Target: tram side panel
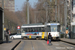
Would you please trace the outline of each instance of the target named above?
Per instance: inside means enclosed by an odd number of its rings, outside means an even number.
[[[53,40],[59,40],[60,34],[59,32],[50,32],[45,32],[45,40],[48,40],[48,37],[49,33],[51,33],[52,39]]]
[[[26,33],[21,33],[23,39],[24,38],[31,38],[29,39],[34,38],[41,38],[42,34],[42,32],[24,32]]]

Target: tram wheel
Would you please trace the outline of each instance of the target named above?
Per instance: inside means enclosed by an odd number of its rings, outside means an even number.
[[[36,38],[36,40],[39,40],[39,38]]]
[[[41,40],[41,38],[38,39]]]
[[[27,40],[27,38],[25,37],[22,39]]]

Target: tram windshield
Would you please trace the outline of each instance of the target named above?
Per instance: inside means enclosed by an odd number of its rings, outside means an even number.
[[[51,27],[51,32],[57,32],[57,26],[53,25]]]
[[[60,26],[55,25],[51,25],[51,32],[59,32],[60,30]]]

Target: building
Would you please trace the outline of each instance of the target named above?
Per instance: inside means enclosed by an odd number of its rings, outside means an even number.
[[[72,0],[72,4],[73,3],[72,5],[73,15],[73,22],[75,22],[75,0]]]
[[[8,9],[10,11],[15,12],[15,1],[13,0],[4,0],[4,8]],[[2,7],[2,0],[0,0],[0,7]]]
[[[2,7],[2,2],[1,4],[2,0],[0,0],[0,7]]]
[[[71,8],[72,12],[70,13],[72,13],[72,17],[71,28],[71,38],[74,38],[75,40],[75,0],[71,0],[71,2],[72,8],[71,6],[72,10]]]

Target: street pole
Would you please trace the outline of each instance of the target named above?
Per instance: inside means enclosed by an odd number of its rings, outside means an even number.
[[[55,0],[55,19],[57,23],[57,0]]]
[[[35,24],[36,22],[36,12],[34,12],[35,14]]]
[[[71,13],[70,11],[71,15],[71,19],[70,22],[72,22],[72,2],[74,1],[70,0],[70,4],[71,2],[70,7],[70,9]]]
[[[67,19],[67,0],[63,1],[65,2],[64,5],[64,13],[65,23],[64,21],[65,25],[65,30],[66,31]],[[65,37],[65,33],[64,31],[64,39]]]
[[[58,21],[60,21],[60,8],[58,4]]]
[[[47,0],[46,0],[45,5],[46,5],[45,10],[46,8],[46,24],[48,21],[48,16],[47,18],[48,14],[48,5]]]
[[[30,24],[29,13],[29,5],[28,1],[30,0],[27,0],[27,24]]]
[[[71,10],[70,14],[71,12],[71,17],[70,24],[71,30],[70,30],[72,33],[72,28],[71,24],[72,20],[72,4],[73,0],[70,0],[70,12]],[[71,32],[71,36],[72,38],[72,34]]]
[[[2,18],[3,22],[2,20],[3,30],[3,42],[4,40],[4,0],[2,0],[2,10],[3,8]]]
[[[48,9],[47,11],[48,8],[46,6],[46,22],[47,24],[47,19]]]

